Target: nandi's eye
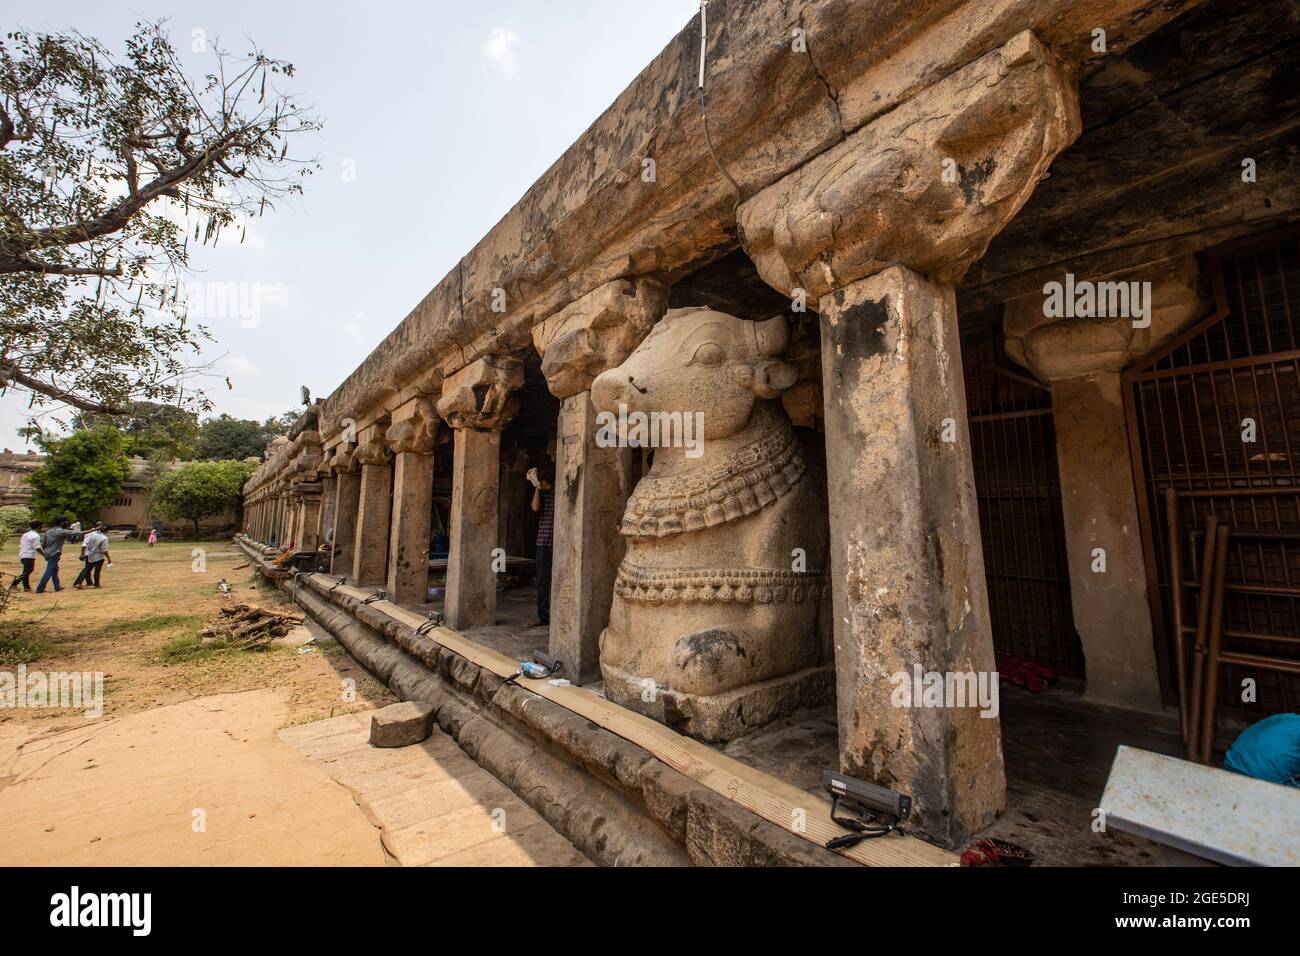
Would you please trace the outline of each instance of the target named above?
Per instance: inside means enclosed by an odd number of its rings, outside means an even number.
[[[697,349],[692,359],[692,364],[715,366],[725,361],[726,354],[722,347],[712,342],[706,342]]]

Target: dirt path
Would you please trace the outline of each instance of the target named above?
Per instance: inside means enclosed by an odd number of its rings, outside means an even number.
[[[82,727],[16,741],[19,734],[7,730],[0,765],[0,865],[384,865],[378,832],[356,805],[349,791],[276,736],[289,711],[285,691],[257,690],[205,697],[120,717],[86,721]]]
[[[382,865],[386,863],[474,865],[575,865],[586,861],[531,810],[439,733],[423,746],[378,752],[367,745],[368,712],[395,699],[324,632],[309,623],[258,652],[201,641],[199,633],[225,603],[246,602],[292,610],[280,592],[255,583],[242,555],[225,543],[144,545],[115,543],[102,590],[16,595],[0,620],[0,678],[19,673],[103,673],[103,715],[87,716],[88,707],[0,706],[0,865]]]

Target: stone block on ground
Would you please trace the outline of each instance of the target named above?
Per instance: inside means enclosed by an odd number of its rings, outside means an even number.
[[[371,718],[370,745],[377,747],[402,747],[422,742],[430,735],[434,710],[431,705],[408,701],[388,706],[376,711]]]

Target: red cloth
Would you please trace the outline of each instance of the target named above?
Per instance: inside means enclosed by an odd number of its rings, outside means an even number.
[[[1050,683],[1059,676],[1051,666],[1020,656],[1005,659],[1001,664],[1000,674],[1016,686],[1025,688],[1036,693],[1045,691]]]

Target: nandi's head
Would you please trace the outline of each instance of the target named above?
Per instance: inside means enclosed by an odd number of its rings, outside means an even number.
[[[599,375],[592,384],[592,401],[598,410],[617,414],[621,403],[631,412],[703,412],[704,439],[724,438],[742,430],[749,422],[756,399],[773,399],[796,383],[796,368],[782,361],[790,336],[783,315],[757,323],[705,308],[671,309],[623,363]]]

